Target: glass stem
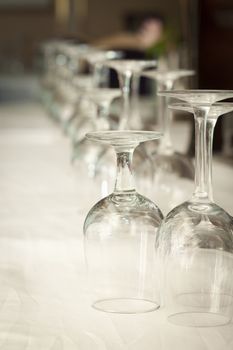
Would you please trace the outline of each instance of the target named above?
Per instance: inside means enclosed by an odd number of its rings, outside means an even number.
[[[172,144],[170,131],[171,131],[172,116],[172,112],[171,111],[168,107],[168,103],[169,99],[167,97],[163,97],[161,96],[158,101],[159,105],[159,116],[160,120],[159,121],[163,131],[163,137],[161,138],[159,147],[158,152],[161,154],[171,154],[173,153],[173,149]],[[161,90],[172,90],[173,86],[173,81],[168,80],[168,81],[158,83],[158,89]]]
[[[140,109],[139,96],[140,90],[139,92],[140,84],[140,77],[139,75],[135,75],[132,80],[132,99],[131,116],[133,117],[134,123],[138,129],[141,129],[141,124]]]
[[[123,102],[123,109],[122,114],[120,120],[119,126],[119,130],[123,130],[128,128],[128,122],[130,111],[130,105],[129,101],[130,91],[130,86],[132,75],[132,73],[131,72],[128,72],[124,73],[118,73],[119,79],[119,84],[122,92]]]
[[[214,130],[217,120],[217,118],[208,118],[207,121],[206,127],[206,131],[207,151],[207,158],[208,178],[208,189],[209,197],[210,201],[213,201],[213,195],[212,176],[212,158],[213,144],[213,140]]]
[[[96,125],[96,129],[99,130],[107,130],[109,126],[107,119],[107,117],[109,113],[110,106],[110,102],[104,102],[106,103],[101,103],[97,105],[97,112]]]
[[[210,202],[212,199],[212,188],[211,184],[212,176],[211,177],[212,155],[213,125],[207,121],[207,117],[210,107],[194,107],[195,125],[195,190],[193,194],[192,201],[197,202]]]
[[[132,170],[132,161],[134,149],[136,147],[132,146],[134,147],[116,147],[117,163],[117,173],[115,185],[114,193],[118,193],[131,192],[135,191],[135,187]]]
[[[103,66],[101,64],[97,63],[95,63],[92,67],[93,84],[93,87],[98,87],[100,86],[101,76]]]

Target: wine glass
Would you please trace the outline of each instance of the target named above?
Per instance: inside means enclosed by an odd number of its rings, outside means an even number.
[[[115,59],[110,61],[106,61],[104,64],[108,67],[113,69],[117,71],[119,83],[120,88],[122,92],[123,104],[123,109],[120,118],[118,128],[120,130],[128,129],[130,124],[135,130],[135,126],[140,127],[140,122],[137,114],[135,118],[132,122],[129,117],[132,115],[130,105],[130,101],[129,99],[132,92],[132,88],[137,91],[137,86],[134,86],[134,82],[138,84],[139,83],[138,78],[140,72],[145,69],[153,67],[156,65],[156,60],[150,60],[120,59]],[[137,184],[139,184],[141,193],[144,194],[148,192],[148,188],[151,187],[152,182],[153,178],[153,165],[149,156],[146,150],[142,144],[135,150],[134,161],[134,169],[137,174],[139,166],[144,160],[145,166],[143,170],[136,176]],[[106,163],[104,159],[105,154],[103,156],[102,164]],[[132,78],[135,78],[132,85]],[[107,152],[105,156],[108,156]]]
[[[156,60],[133,60],[123,59],[119,60],[115,59],[113,60],[104,62],[104,65],[117,71],[119,82],[120,87],[122,92],[123,102],[123,109],[119,126],[119,130],[127,128],[129,123],[130,111],[130,105],[129,100],[131,89],[131,81],[133,76],[138,74],[147,68],[151,68],[156,66]]]
[[[64,69],[62,68],[66,63],[66,59],[65,55],[60,51],[66,46],[66,42],[62,40],[50,40],[43,45],[44,63],[44,73],[42,77],[41,84],[43,91],[41,96],[42,98],[42,102],[44,105],[50,116],[56,119],[56,99],[58,83],[61,79],[61,71]]]
[[[99,130],[105,130],[109,129],[109,121],[108,119],[110,106],[113,100],[119,97],[121,93],[119,88],[96,88],[90,87],[83,89],[83,93],[84,93],[86,98],[93,103],[96,107],[97,115],[95,119],[92,119],[92,125],[86,128],[88,130],[82,130],[82,134],[78,141],[74,143],[74,159],[79,153],[79,147],[83,144],[87,143],[88,144],[92,144],[85,138],[85,134],[90,131]],[[79,124],[79,129],[81,126]]]
[[[140,102],[139,98],[140,90],[140,82],[141,78],[140,75],[134,75],[132,79],[131,90],[132,91],[131,96],[131,111],[130,120],[133,120],[133,128],[140,130],[143,129],[143,125],[140,113]]]
[[[142,72],[141,75],[142,76],[156,80],[158,91],[163,90],[172,90],[176,81],[182,78],[194,75],[196,73],[192,70],[178,69],[176,70],[169,70],[165,71],[153,70]],[[158,115],[160,120],[160,124],[163,126],[164,132],[164,137],[160,141],[160,147],[159,149],[160,153],[165,154],[174,153],[170,134],[171,128],[171,115],[167,107],[168,105],[168,98],[165,96],[159,96],[159,108]],[[190,166],[192,169],[194,167]]]
[[[158,101],[159,105],[158,115],[160,124],[164,134],[164,136],[160,141],[159,146],[152,152],[151,156],[154,166],[154,174],[153,178],[154,188],[153,192],[149,187],[149,192],[145,194],[153,200],[156,199],[160,204],[163,213],[167,213],[178,204],[188,199],[193,186],[194,172],[194,168],[192,160],[189,157],[174,150],[171,139],[171,128],[172,116],[167,107],[168,99],[166,96],[161,96]],[[181,70],[171,70],[165,71],[151,70],[146,72],[142,72],[141,75],[156,80],[157,84],[159,90],[172,90],[176,81],[181,78],[193,75],[195,71],[179,69]],[[140,171],[144,170],[143,162]],[[147,168],[146,163],[145,166]]]
[[[82,71],[81,59],[85,53],[90,51],[92,49],[90,47],[84,44],[74,44],[68,41],[62,41],[57,44],[56,59],[56,69],[54,73],[55,85],[55,91],[51,108],[52,114],[55,119],[61,123],[62,127],[65,128],[66,123],[72,116],[74,112],[77,98],[77,90],[73,84],[73,77]]]
[[[106,71],[105,73],[103,69],[107,67],[104,64],[104,62],[109,60],[118,59],[122,57],[122,52],[120,51],[106,50],[102,50],[94,49],[95,50],[94,52],[90,52],[84,55],[85,60],[87,61],[90,66],[93,78],[93,87],[99,87],[103,85],[106,86],[106,81],[105,82],[102,80],[106,80]]]
[[[158,309],[160,304],[156,282],[154,246],[155,235],[163,216],[159,208],[150,200],[136,192],[132,174],[132,158],[135,147],[141,142],[158,138],[162,135],[157,132],[135,131],[102,131],[86,134],[89,140],[96,141],[113,146],[117,156],[117,173],[114,192],[101,200],[89,211],[84,224],[85,252],[92,293],[92,306],[96,309],[107,312],[128,314],[149,312]]]
[[[91,142],[84,136],[80,140],[73,145],[72,163],[76,174],[82,186],[80,186],[80,193],[85,197],[86,188],[89,188],[90,194],[85,202],[85,207],[89,208],[97,200],[105,196],[110,193],[110,186],[113,187],[113,183],[115,176],[115,158],[114,152],[110,152],[107,146],[102,144],[98,144]],[[97,118],[93,120],[92,130],[88,124],[88,128],[86,128],[86,132],[96,130],[109,130],[109,118],[108,120],[110,106],[113,100],[121,95],[120,89],[116,88],[91,88],[86,90],[86,94],[90,100],[94,103],[97,108]],[[101,159],[104,153],[108,155],[108,159],[104,158],[107,164],[102,164]],[[82,131],[85,131],[84,127]]]
[[[87,97],[88,95],[86,92],[88,87],[90,90],[91,88],[106,87],[107,83],[107,76],[104,71],[103,61],[110,60],[116,58],[121,57],[122,53],[118,51],[102,51],[95,48],[89,48],[89,50],[84,51],[78,55],[79,59],[86,61],[90,65],[91,73],[88,75],[82,75],[78,74],[73,77],[73,84],[72,84],[75,88],[77,95],[75,103],[74,112],[70,116],[65,126],[66,130],[68,128],[68,133],[71,137],[74,144],[78,143],[85,135],[86,132],[91,131],[96,118],[96,110],[92,109]],[[84,83],[87,83],[85,87]]]
[[[42,55],[42,62],[43,60],[42,67],[42,76],[40,80],[41,90],[41,99],[43,104],[47,109],[49,108],[52,96],[52,92],[54,85],[54,75],[53,75],[55,63],[54,61],[55,55],[56,41],[54,40],[50,40],[42,43],[41,47]]]
[[[233,222],[231,216],[213,201],[212,190],[212,176],[211,172],[213,131],[218,116],[233,110],[233,104],[213,104],[219,100],[233,97],[233,91],[209,90],[160,91],[161,95],[174,97],[186,101],[194,113],[195,123],[195,141],[196,145],[195,154],[195,189],[191,199],[176,207],[167,215],[159,229],[156,241],[156,249],[161,265],[161,295],[163,295],[163,303],[166,307],[169,321],[178,325],[193,327],[212,327],[227,324],[231,320],[233,313],[233,281],[232,277],[233,265]],[[185,109],[182,103],[179,109]],[[176,104],[175,109],[179,108]]]
[[[92,75],[88,74],[78,74],[78,76],[74,77],[73,81],[73,85],[76,91],[76,99],[74,105],[74,111],[67,120],[63,123],[63,127],[65,132],[71,140],[73,144],[74,143],[84,136],[85,132],[82,131],[83,127],[83,123],[85,125],[89,123],[89,119],[91,119],[91,123],[95,115],[93,106],[90,105],[90,101],[86,96],[86,90],[91,88],[93,84],[93,79]]]

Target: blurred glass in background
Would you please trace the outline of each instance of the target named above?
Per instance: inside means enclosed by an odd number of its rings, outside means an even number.
[[[49,39],[60,38],[93,44],[102,48],[123,50],[127,58],[159,58],[162,66],[164,56],[171,67],[194,69],[197,73],[195,77],[190,80],[189,86],[197,88],[222,89],[232,89],[233,73],[231,67],[233,59],[233,0],[166,0],[162,1],[154,0],[130,0],[126,1],[102,0],[0,0],[0,100],[19,98],[18,93],[8,92],[8,83],[4,77],[13,77],[37,73],[41,68],[40,44]],[[214,150],[221,151],[228,157],[232,158],[233,128],[231,118],[225,118],[224,123],[219,120],[216,131]],[[142,79],[140,90],[140,94],[146,94],[152,90],[151,84]],[[189,153],[193,154],[193,137],[190,137]],[[116,86],[116,77],[113,72],[111,76],[112,86]],[[24,94],[24,89],[20,94],[20,99]],[[183,118],[180,114],[176,118]]]

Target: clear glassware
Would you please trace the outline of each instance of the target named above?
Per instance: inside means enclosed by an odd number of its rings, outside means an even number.
[[[193,327],[212,327],[227,324],[233,316],[233,281],[232,277],[233,265],[233,221],[231,216],[213,201],[212,188],[212,170],[211,172],[213,131],[218,116],[233,110],[233,104],[214,104],[215,101],[233,97],[233,91],[187,90],[182,91],[165,91],[159,93],[187,101],[194,114],[195,120],[195,139],[196,143],[195,158],[195,189],[191,199],[176,207],[167,215],[159,229],[156,241],[156,249],[160,263],[161,279],[161,294],[163,298],[162,304],[166,307],[169,321],[178,325]],[[184,109],[184,105],[180,104],[180,109]],[[176,103],[175,109],[179,108]]]
[[[141,142],[158,138],[162,135],[156,132],[136,131],[106,131],[86,134],[89,140],[96,141],[113,146],[117,156],[117,173],[114,192],[101,200],[89,211],[84,224],[85,252],[92,295],[92,306],[98,310],[115,313],[141,313],[153,311],[159,308],[160,302],[158,298],[157,279],[155,272],[155,265],[154,242],[157,229],[163,217],[159,208],[150,200],[136,192],[132,174],[132,160],[134,149]]]
[[[73,76],[72,83],[74,89],[75,87],[76,95],[76,100],[74,105],[73,103],[73,112],[68,119],[65,125],[65,129],[68,129],[68,134],[71,138],[73,144],[78,144],[81,139],[85,136],[86,132],[93,130],[93,126],[96,122],[96,109],[93,109],[88,98],[86,98],[86,90],[91,88],[106,87],[108,84],[107,80],[108,76],[106,71],[106,67],[104,67],[102,62],[108,60],[116,58],[121,57],[122,53],[118,51],[102,51],[95,48],[90,48],[89,46],[89,50],[84,51],[78,55],[76,53],[76,60],[78,58],[88,63],[90,67],[91,73],[84,78],[84,75],[77,74]]]
[[[121,114],[121,117],[119,126],[119,130],[123,130],[128,128],[130,121],[130,105],[131,83],[132,77],[139,74],[139,73],[147,68],[151,68],[156,66],[156,60],[135,60],[121,59],[119,60],[115,59],[108,61],[104,62],[104,65],[117,71],[119,82],[120,87],[122,92],[123,102],[123,110]]]
[[[123,109],[121,113],[118,128],[119,130],[132,129],[137,129],[140,125],[139,114],[135,115],[135,119],[131,118],[133,110],[130,105],[130,96],[132,93],[132,88],[137,91],[137,86],[133,86],[138,84],[138,79],[139,73],[148,68],[152,68],[156,66],[156,60],[145,60],[123,59],[119,60],[115,59],[110,61],[106,61],[104,64],[108,67],[113,69],[117,72],[119,81],[119,85],[122,92],[123,104]],[[145,166],[143,170],[139,172],[138,176],[136,176],[137,184],[140,185],[140,191],[142,194],[146,194],[151,186],[153,178],[153,165],[149,156],[145,148],[142,143],[135,151],[134,160],[134,169],[137,174],[139,168],[138,165],[145,161]],[[135,79],[133,83],[132,81],[133,77]],[[105,161],[103,158],[102,165]],[[135,97],[134,99],[134,105],[135,103]]]
[[[91,50],[87,45],[79,44],[74,45],[71,41],[62,41],[57,43],[56,48],[55,65],[55,69],[53,73],[54,85],[54,89],[53,100],[50,108],[53,118],[63,125],[71,117],[74,112],[75,105],[77,97],[76,89],[74,87],[72,83],[73,75],[80,71],[80,66],[79,61],[84,52]]]
[[[131,91],[132,89],[131,102],[131,111],[130,120],[133,121],[133,129],[143,130],[143,122],[141,117],[140,108],[140,101],[139,97],[140,93],[140,82],[141,78],[140,75],[134,75],[132,80],[132,84]]]
[[[195,74],[194,70],[176,69],[178,70],[165,70],[167,71],[159,70],[152,70],[141,73],[141,77],[142,76],[153,79],[156,81],[158,91],[165,90],[173,90],[175,84],[179,79],[191,76]],[[172,116],[168,109],[168,98],[165,96],[159,96],[158,102],[159,104],[158,113],[159,121],[164,131],[164,137],[160,141],[160,152],[166,154],[170,153],[174,153],[173,147],[171,139],[171,133],[170,135],[171,128]],[[194,172],[192,165],[190,165],[190,166]]]
[[[114,152],[105,145],[91,142],[85,136],[76,143],[73,148],[72,161],[73,166],[79,180],[82,185],[80,188],[80,192],[85,196],[86,188],[89,188],[90,194],[85,202],[85,209],[88,208],[99,199],[109,194],[113,186],[115,175],[115,157]],[[110,106],[113,100],[121,95],[120,89],[116,88],[112,89],[108,88],[91,88],[86,90],[86,93],[90,100],[94,103],[97,108],[97,118],[93,121],[92,130],[90,130],[90,124],[87,131],[102,130],[109,130],[109,118],[108,120]],[[101,158],[105,155],[104,159],[107,163],[103,164]]]
[[[85,44],[75,44],[71,41],[62,41],[57,45],[56,66],[57,67],[54,73],[55,87],[53,99],[53,102],[51,106],[51,112],[55,120],[57,120],[61,125],[65,132],[67,125],[71,119],[72,120],[76,110],[77,101],[79,100],[79,92],[74,81],[76,77],[80,75],[85,70],[85,66],[83,57],[88,54],[92,53],[94,50],[93,48]]]
[[[41,100],[44,106],[48,109],[50,102],[53,87],[54,83],[53,74],[52,75],[54,68],[54,58],[56,45],[56,41],[52,40],[48,40],[50,41],[46,41],[41,45],[42,57],[42,62],[43,60],[42,67],[42,75],[40,80],[41,92]]]
[[[118,51],[108,50],[98,50],[96,48],[94,52],[87,53],[84,57],[85,59],[89,64],[91,68],[93,79],[93,87],[101,87],[99,86],[106,87],[107,85],[106,81],[107,79],[106,71],[103,69],[107,67],[103,63],[107,60],[109,60],[118,59],[122,57],[122,52]]]
[[[74,87],[76,90],[76,100],[74,106],[74,111],[68,120],[64,124],[64,129],[71,141],[73,145],[74,144],[82,139],[88,131],[92,130],[93,126],[95,123],[96,109],[90,101],[90,100],[86,93],[87,90],[92,88],[93,84],[93,76],[89,74],[80,74],[76,77],[74,77],[73,82]]]
[[[153,192],[149,187],[146,195],[153,200],[157,200],[164,214],[168,213],[173,208],[180,203],[188,199],[193,186],[194,172],[194,168],[192,160],[186,155],[175,151],[172,144],[171,136],[172,118],[171,111],[167,108],[168,104],[168,98],[165,96],[161,96],[158,101],[159,105],[158,112],[159,124],[165,136],[160,140],[159,145],[151,154],[152,160],[154,167],[153,185],[154,183]],[[194,71],[181,69],[177,70],[171,70],[165,71],[151,70],[140,74],[143,76],[156,80],[158,90],[172,90],[176,81],[181,78],[190,76],[194,74]],[[142,163],[139,173],[144,170],[147,165]]]
[[[51,117],[56,119],[56,104],[54,105],[55,100],[56,102],[57,88],[57,83],[61,78],[60,74],[62,69],[66,62],[66,58],[61,51],[65,46],[65,40],[52,40],[45,43],[43,47],[44,55],[44,73],[41,81],[42,91],[42,101],[48,113]]]
[[[92,101],[96,107],[97,115],[95,119],[93,118],[92,130],[86,130],[86,132],[98,130],[107,130],[110,128],[108,119],[110,106],[113,100],[120,97],[121,93],[120,89],[116,88],[88,88],[84,89],[85,95],[88,99]],[[79,155],[83,156],[83,148],[81,153],[79,149],[82,145],[89,145],[93,146],[93,143],[87,140],[84,134],[83,137],[79,138],[78,142],[74,143],[74,152],[73,157],[74,159],[79,158]]]

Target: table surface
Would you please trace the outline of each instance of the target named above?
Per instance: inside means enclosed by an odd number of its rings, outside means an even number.
[[[126,349],[145,350],[233,350],[233,324],[217,328],[182,328],[168,323],[162,310],[142,315],[120,315],[106,314],[90,308],[84,262],[82,234],[83,215],[79,206],[81,202],[78,196],[78,186],[73,169],[70,164],[70,147],[69,142],[56,125],[49,120],[39,103],[33,101],[0,104],[0,269],[0,349],[23,349],[64,350],[68,349],[89,350],[121,350]],[[221,162],[214,161],[214,174],[215,196],[219,204],[232,213],[232,200],[233,186],[232,182],[233,168]]]

